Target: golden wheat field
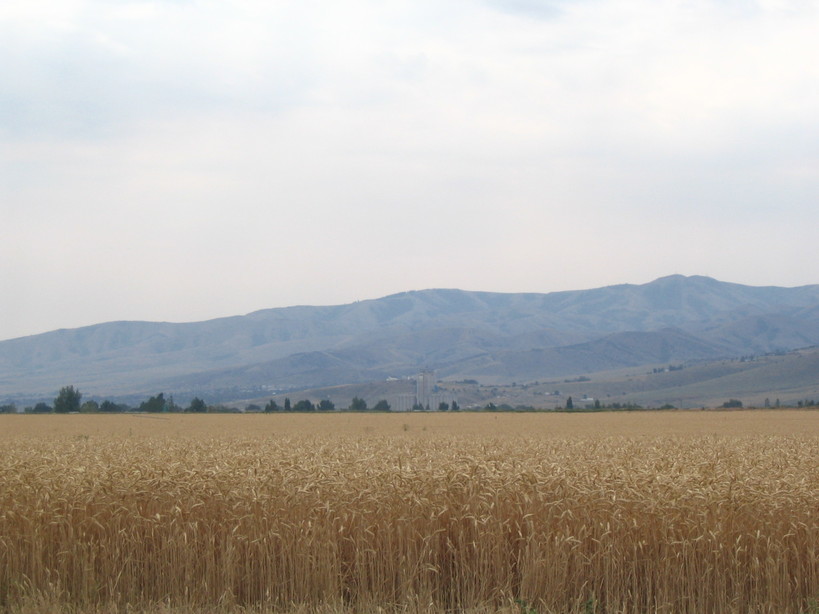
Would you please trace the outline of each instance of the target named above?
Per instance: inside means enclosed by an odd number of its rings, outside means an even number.
[[[0,416],[0,611],[19,614],[50,612],[341,612],[674,613],[819,613],[819,413],[806,411],[561,414],[181,416]]]

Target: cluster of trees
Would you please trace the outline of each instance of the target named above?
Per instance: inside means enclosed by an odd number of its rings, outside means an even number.
[[[325,399],[316,404],[307,399],[298,401],[293,405],[289,398],[285,398],[282,407],[272,398],[265,406],[264,409],[265,413],[286,412],[304,412],[327,411],[335,411],[335,404]]]
[[[437,407],[437,411],[445,412],[452,411],[460,411],[460,407],[456,401],[453,401],[451,404],[442,400]],[[425,406],[419,403],[415,403],[412,407],[412,411],[433,411],[429,404]]]
[[[220,412],[233,412],[237,410],[219,405],[209,405],[201,399],[195,396],[187,407],[178,406],[170,395],[167,399],[163,392],[151,397],[135,408],[107,400],[100,402],[93,400],[82,402],[82,393],[73,386],[62,387],[51,405],[41,401],[32,407],[25,407],[25,413],[110,413],[132,411],[156,413],[162,412],[193,413]],[[330,412],[338,410],[332,401],[324,399],[317,403],[304,399],[292,404],[289,398],[285,398],[281,406],[273,398],[262,408],[265,413],[288,412]],[[558,407],[557,410],[576,411],[615,410],[638,410],[644,407],[634,403],[617,403],[603,404],[598,400],[590,401],[581,408],[576,408],[573,399],[570,395],[566,400],[565,407]],[[365,400],[356,396],[343,411],[361,412],[365,411],[382,412],[390,411],[391,406],[384,398],[370,408]],[[523,405],[513,407],[507,404],[496,405],[490,401],[483,409],[487,411],[539,411],[535,407]],[[460,411],[460,407],[455,400],[450,403],[440,401],[437,411]],[[731,399],[722,404],[722,408],[743,408],[743,402],[737,399]],[[11,403],[0,406],[0,413],[18,413],[17,405]],[[816,400],[797,401],[796,407],[815,407],[819,406]],[[769,399],[765,399],[764,407],[782,407],[779,398],[773,404]],[[431,411],[430,407],[417,404],[411,409],[415,411]],[[262,411],[258,405],[248,405],[246,411]],[[675,409],[673,405],[667,404],[659,409]]]
[[[511,405],[504,403],[499,405],[489,402],[483,409],[483,411],[497,412],[518,411],[543,411],[542,409],[538,409],[532,406],[522,405],[511,406]]]
[[[819,407],[819,402],[813,399],[806,399],[797,401],[796,406],[798,408],[815,407]],[[780,399],[777,398],[773,404],[771,403],[770,399],[766,398],[764,402],[764,407],[767,408],[773,406],[778,408],[782,406]]]
[[[134,411],[154,413],[166,412],[183,413],[232,412],[237,410],[219,405],[208,405],[202,398],[194,397],[186,408],[174,402],[173,396],[166,397],[164,393],[160,393],[133,407],[106,400],[99,402],[92,400],[82,403],[82,393],[72,385],[61,388],[52,405],[42,402],[25,409],[26,413],[108,413]],[[306,399],[292,404],[290,398],[285,398],[281,406],[272,398],[262,410],[267,413],[280,412],[330,412],[338,410],[332,401],[324,399],[316,403]],[[385,412],[390,411],[391,405],[383,398],[370,408],[363,398],[354,397],[349,406],[341,411],[364,411]],[[17,413],[17,407],[13,404],[0,406],[0,413]],[[248,405],[247,411],[262,411],[258,405]],[[457,409],[457,404],[453,404],[453,409]]]
[[[41,401],[32,407],[26,408],[26,413],[112,413],[134,411],[157,413],[162,412],[190,412],[203,413],[209,411],[227,410],[227,408],[209,406],[202,400],[195,397],[187,408],[176,404],[171,396],[167,398],[161,393],[151,397],[134,408],[126,404],[119,404],[109,400],[104,400],[100,402],[93,400],[82,402],[82,393],[72,385],[61,388],[52,405]],[[0,406],[0,412],[17,413],[15,404]]]
[[[620,411],[645,409],[636,403],[618,403],[604,404],[597,400],[587,402],[581,407],[577,407],[571,397],[568,397],[565,406],[561,407],[557,407],[554,411],[584,412],[608,410],[618,410]],[[524,411],[528,412],[537,411],[553,411],[528,405],[520,405],[512,406],[508,404],[496,405],[490,401],[483,409],[485,411]],[[673,405],[665,405],[659,409],[674,409]]]
[[[571,409],[578,411],[614,410],[624,411],[622,410],[628,411],[645,409],[644,407],[636,403],[630,402],[621,403],[617,402],[608,404],[602,403],[598,400],[595,400],[591,406],[587,405],[580,409],[575,407],[569,408],[567,404],[566,410]],[[668,404],[658,409],[674,409],[674,406]]]
[[[278,404],[275,399],[271,399],[264,407],[264,413],[289,412],[325,412],[336,411],[336,406],[331,400],[324,399],[315,404],[309,400],[305,399],[292,404],[289,398],[285,398],[282,405]],[[369,407],[365,400],[356,396],[352,400],[350,404],[347,408],[342,408],[342,411],[370,411],[383,412],[390,411],[391,407],[387,401],[383,399],[378,401],[374,406]]]
[[[135,410],[141,412],[158,413],[162,412],[183,413],[213,413],[220,412],[225,413],[238,411],[222,405],[208,405],[205,401],[198,397],[194,397],[186,407],[180,406],[174,402],[173,396],[166,398],[163,392],[151,397],[146,401],[142,402]]]
[[[87,402],[84,407],[81,403],[82,399],[82,393],[72,385],[61,388],[52,405],[42,402],[37,403],[34,407],[25,409],[32,413],[75,413],[98,405],[93,401]],[[8,406],[7,412],[13,408],[16,413],[16,407],[12,406]]]

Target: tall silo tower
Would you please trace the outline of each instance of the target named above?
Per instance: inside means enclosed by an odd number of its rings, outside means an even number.
[[[435,383],[435,375],[433,370],[425,369],[418,374],[416,381],[416,393],[417,403],[426,408],[430,403],[431,396],[434,391]]]

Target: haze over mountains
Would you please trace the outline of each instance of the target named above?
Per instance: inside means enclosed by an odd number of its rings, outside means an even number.
[[[164,390],[180,396],[230,390],[269,390],[341,385],[411,375],[422,367],[434,368],[441,379],[475,379],[485,383],[520,382],[586,374],[611,369],[765,354],[819,345],[819,284],[794,288],[747,286],[722,282],[707,277],[674,275],[641,285],[625,284],[589,290],[535,294],[507,294],[453,290],[414,291],[345,305],[317,307],[302,306],[262,310],[247,315],[192,323],[113,322],[0,342],[0,400],[53,395],[62,385],[73,384],[90,396],[149,394]]]

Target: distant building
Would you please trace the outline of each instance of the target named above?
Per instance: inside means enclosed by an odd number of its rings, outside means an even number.
[[[416,395],[413,393],[403,393],[405,394],[400,394],[395,397],[395,401],[392,407],[393,411],[402,412],[411,411],[416,403]]]
[[[416,377],[416,390],[415,394],[409,393],[401,394],[396,396],[393,406],[393,411],[404,412],[419,408],[428,409],[433,411],[437,410],[442,402],[451,405],[455,399],[451,393],[447,392],[438,391],[435,382],[435,374],[433,370],[423,369]]]
[[[416,402],[423,407],[430,405],[431,396],[435,391],[435,376],[434,371],[426,369],[420,372],[416,379]]]

